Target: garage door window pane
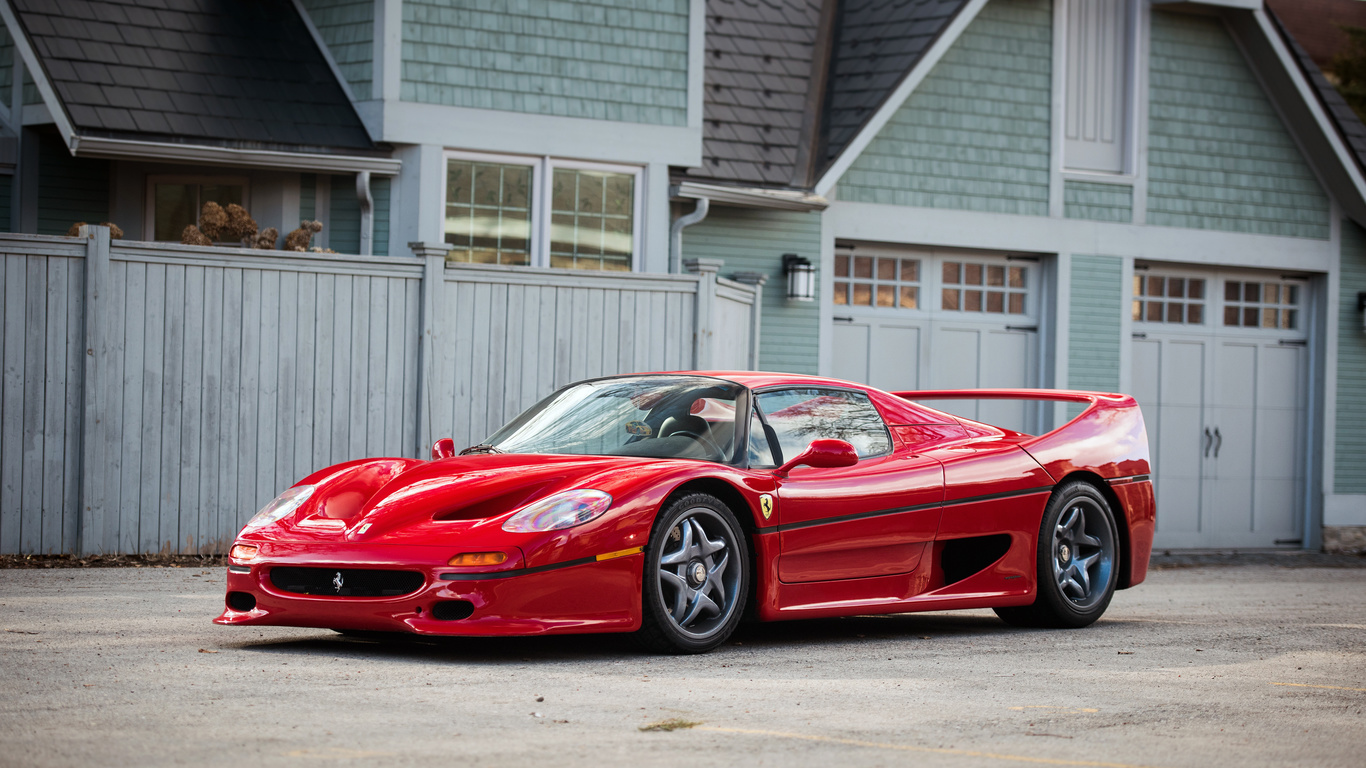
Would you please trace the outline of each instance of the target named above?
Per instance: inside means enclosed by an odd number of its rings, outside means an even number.
[[[1135,275],[1134,284],[1133,319],[1137,321],[1171,324],[1198,325],[1203,323],[1204,279],[1173,276],[1150,275],[1145,277]]]
[[[873,306],[885,309],[918,309],[918,296],[919,260],[875,255],[837,254],[835,262],[835,277],[833,303],[838,305]]]
[[[960,261],[945,261],[942,266],[942,278],[941,309],[947,311],[982,312],[997,314],[1024,314],[1026,310],[1027,267]]]
[[[1243,327],[1294,330],[1298,328],[1298,307],[1299,291],[1297,285],[1277,282],[1228,280],[1225,284],[1224,326],[1229,327]]]

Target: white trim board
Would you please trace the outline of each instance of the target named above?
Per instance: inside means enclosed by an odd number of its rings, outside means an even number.
[[[50,118],[56,125],[66,145],[74,152],[76,138],[73,127],[44,71],[39,65],[31,44],[18,21],[8,1],[0,3],[0,15],[3,19],[16,49],[22,57],[26,68],[32,77],[48,109]],[[24,113],[30,112],[29,108],[25,108]]]
[[[815,195],[826,196],[842,176],[921,83],[987,3],[989,0],[970,0],[945,27],[937,38],[873,115],[841,153],[834,163],[818,180],[814,189]]]
[[[1338,253],[1332,241],[1192,229],[966,211],[838,201],[830,206],[826,218],[838,239],[1036,253],[1099,254],[1223,266],[1238,266],[1326,273],[1337,271]]]
[[[702,164],[702,131],[700,127],[666,126],[407,102],[370,102],[361,103],[362,116],[383,124],[382,140],[391,143],[438,145],[470,151],[552,156],[590,161],[646,165],[655,163],[696,168]]]
[[[1323,526],[1357,526],[1366,525],[1366,494],[1330,494],[1324,495],[1324,505]]]

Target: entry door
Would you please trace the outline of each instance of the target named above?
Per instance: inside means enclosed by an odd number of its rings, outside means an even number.
[[[1308,368],[1302,284],[1256,273],[1193,272],[1153,269],[1134,278],[1133,390],[1142,407],[1148,429],[1158,510],[1156,547],[1255,547],[1298,546],[1302,533]]]
[[[891,390],[999,387],[1034,387],[1039,385],[1038,350],[1039,269],[1037,261],[994,254],[846,245],[837,249],[835,271],[832,376]],[[1022,401],[970,401],[935,401],[936,408],[969,418],[1024,431],[1035,429],[1037,409]]]

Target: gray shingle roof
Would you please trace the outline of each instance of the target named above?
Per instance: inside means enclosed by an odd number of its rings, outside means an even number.
[[[968,0],[842,0],[833,16],[835,28],[826,30],[829,61],[812,61],[820,53],[822,0],[708,0],[702,167],[688,170],[687,177],[752,185],[806,187],[816,178],[805,165],[816,163],[816,172],[833,162]],[[819,119],[802,124],[809,104],[821,105]]]
[[[1333,122],[1339,134],[1351,150],[1359,167],[1366,173],[1366,127],[1337,90],[1327,79],[1312,58],[1288,31],[1276,14],[1268,10],[1282,38],[1296,58],[1298,65],[1315,90],[1321,103]]]
[[[40,63],[79,135],[258,148],[337,150],[370,150],[376,147],[290,0],[10,0]]]
[[[833,161],[886,99],[965,4],[967,0],[846,0],[841,4],[839,37],[833,55],[830,94],[826,115],[826,160]]]
[[[689,176],[755,184],[787,186],[793,179],[812,67],[812,55],[820,12],[821,0],[708,0],[707,21],[704,112],[703,168],[691,170]]]

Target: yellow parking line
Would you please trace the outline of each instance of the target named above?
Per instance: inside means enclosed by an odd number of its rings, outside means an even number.
[[[702,726],[695,729],[701,731],[766,736],[897,751],[941,754],[993,760],[1063,766],[1085,766],[1095,768],[1145,768],[1134,764],[1079,760],[1057,759],[946,748],[936,748],[849,739],[817,735],[750,729]]]
[[[1344,687],[1340,686],[1301,684],[1277,682],[1271,682],[1270,685],[1293,687],[1300,687],[1322,689],[1344,690],[1353,691],[1366,692],[1366,688]]]

